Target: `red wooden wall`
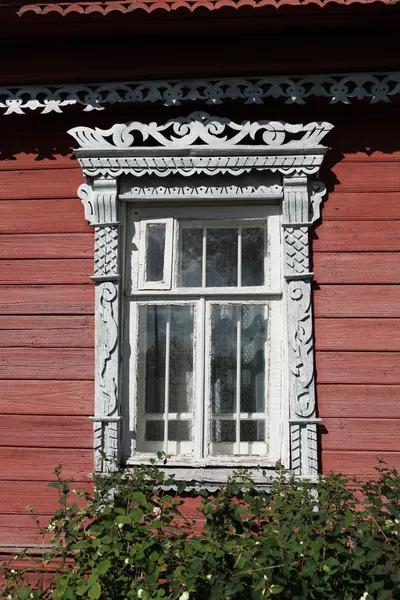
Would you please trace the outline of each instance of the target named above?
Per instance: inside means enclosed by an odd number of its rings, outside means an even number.
[[[92,427],[87,417],[93,413],[93,329],[94,287],[89,278],[93,271],[93,231],[86,223],[76,191],[83,178],[72,153],[66,130],[77,124],[107,127],[119,121],[155,119],[161,121],[173,115],[190,112],[193,108],[134,107],[109,108],[102,113],[89,114],[77,111],[67,115],[34,115],[1,117],[0,194],[0,364],[1,391],[0,412],[0,545],[42,543],[35,535],[35,525],[24,509],[29,503],[44,517],[54,511],[56,492],[45,487],[56,464],[63,463],[65,475],[74,475],[78,486],[87,482],[86,476],[92,469]],[[397,106],[328,106],[301,107],[280,105],[240,107],[234,104],[210,109],[213,114],[229,115],[237,119],[280,118],[291,122],[324,119],[336,125],[329,137],[330,147],[321,177],[330,189],[313,240],[315,281],[314,290],[316,358],[319,413],[323,420],[321,431],[321,455],[323,472],[333,470],[361,476],[372,475],[377,455],[400,467],[400,260],[400,214],[398,206],[400,194],[400,126],[395,118]]]

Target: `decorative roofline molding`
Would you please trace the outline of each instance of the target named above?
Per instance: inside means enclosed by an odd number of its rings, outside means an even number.
[[[83,15],[88,15],[94,13],[101,14],[105,16],[112,12],[127,14],[135,10],[141,9],[149,13],[156,10],[171,11],[182,9],[192,12],[199,8],[205,8],[211,11],[226,7],[237,9],[242,7],[261,8],[267,6],[278,8],[285,5],[298,6],[309,4],[321,6],[331,3],[346,5],[355,3],[364,4],[370,4],[378,0],[122,0],[114,1],[80,2],[39,3],[23,5],[17,11],[18,16],[31,12],[41,15],[52,13],[57,13],[64,17],[72,13]],[[379,0],[382,4],[392,4],[394,0]]]
[[[62,113],[65,108],[71,106],[83,106],[84,111],[101,110],[116,103],[131,104],[152,102],[168,106],[194,102],[209,105],[221,104],[228,99],[251,104],[261,104],[273,99],[280,99],[289,104],[304,104],[316,98],[326,98],[331,103],[347,103],[368,99],[371,104],[382,102],[390,102],[392,97],[400,94],[400,71],[395,72],[323,74],[292,76],[288,75],[264,77],[208,79],[199,79],[160,81],[117,82],[36,86],[14,86],[0,87],[0,108],[5,115],[14,114],[22,115],[30,111],[39,111],[43,114],[54,112]]]

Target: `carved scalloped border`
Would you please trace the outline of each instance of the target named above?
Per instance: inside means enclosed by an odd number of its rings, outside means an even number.
[[[271,99],[282,99],[286,103],[304,104],[315,98],[326,98],[331,103],[347,103],[369,99],[371,104],[382,102],[390,102],[391,98],[400,94],[400,71],[376,73],[350,73],[262,77],[157,81],[115,82],[17,87],[16,86],[0,87],[0,108],[7,115],[14,113],[22,115],[29,111],[39,111],[43,114],[54,112],[62,113],[65,107],[76,105],[83,106],[85,111],[102,110],[106,105],[145,103],[159,103],[167,106],[193,102],[209,105],[220,104],[229,99],[251,104],[262,104]]]
[[[84,15],[99,13],[105,16],[112,12],[118,12],[124,14],[140,9],[150,13],[157,9],[170,12],[182,8],[192,12],[199,8],[205,8],[211,11],[226,7],[236,9],[246,6],[253,8],[260,8],[266,6],[278,7],[286,5],[302,6],[308,4],[314,4],[322,7],[329,3],[343,4],[347,5],[355,3],[364,4],[371,4],[377,0],[126,0],[109,2],[81,2],[39,3],[22,6],[17,12],[18,16],[31,12],[41,15],[55,12],[63,16],[73,13]],[[379,0],[384,4],[392,4],[392,0]]]

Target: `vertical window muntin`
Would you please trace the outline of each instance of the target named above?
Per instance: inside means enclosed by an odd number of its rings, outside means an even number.
[[[278,444],[274,434],[277,415],[277,398],[273,400],[272,422],[268,414],[270,401],[269,360],[270,329],[268,321],[268,335],[265,341],[265,404],[264,413],[247,415],[241,414],[240,418],[248,423],[265,420],[265,441],[247,442],[236,448],[237,453],[229,454],[229,447],[224,448],[211,442],[212,419],[210,410],[208,350],[210,342],[209,316],[212,304],[235,304],[239,306],[247,303],[264,306],[266,320],[270,318],[270,306],[276,306],[273,312],[276,316],[280,310],[280,264],[281,258],[279,214],[272,206],[271,216],[261,216],[262,212],[269,214],[269,210],[253,207],[245,209],[246,218],[241,217],[235,206],[232,219],[223,220],[221,207],[210,211],[218,217],[206,221],[191,217],[194,209],[179,209],[179,218],[134,220],[133,230],[137,231],[142,228],[143,221],[154,223],[165,221],[173,222],[170,249],[165,248],[171,262],[171,279],[169,287],[141,288],[139,282],[135,291],[135,278],[131,279],[133,286],[131,292],[133,303],[138,308],[140,304],[179,305],[190,303],[195,307],[194,363],[194,390],[191,438],[184,451],[176,455],[173,439],[166,448],[173,460],[201,464],[248,464],[258,462],[263,459],[268,461],[270,452],[273,461]],[[180,270],[181,231],[184,227],[203,230],[212,227],[220,229],[244,228],[251,229],[263,228],[264,248],[264,285],[215,287],[207,286],[203,268],[201,278],[202,286],[181,287]],[[137,441],[134,453],[138,458],[165,448],[165,444],[140,444],[140,437],[144,435],[143,408],[140,404],[141,391],[137,381],[132,385],[135,408],[132,425]],[[138,252],[132,252],[132,276],[135,270],[135,264],[140,264],[141,247]],[[277,355],[276,336],[274,332],[274,355]],[[202,260],[207,255],[202,241]],[[136,339],[140,337],[137,323],[136,328]],[[155,213],[163,217],[162,212],[157,209]],[[272,215],[273,227],[268,227]],[[139,378],[135,367],[134,379]]]

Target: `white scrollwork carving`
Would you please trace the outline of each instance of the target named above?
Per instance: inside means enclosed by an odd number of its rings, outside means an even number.
[[[85,111],[100,110],[107,106],[112,106],[116,103],[150,103],[158,102],[167,105],[179,105],[186,102],[200,102],[210,105],[220,104],[231,99],[249,104],[259,104],[272,99],[281,98],[287,103],[304,104],[320,97],[328,98],[331,103],[348,103],[368,99],[371,103],[388,102],[394,97],[400,95],[400,72],[384,72],[380,73],[352,73],[288,76],[275,76],[259,78],[240,78],[204,79],[160,81],[114,82],[98,84],[76,84],[57,86],[48,86],[0,87],[0,108],[8,115],[12,113],[22,115],[29,111],[39,111],[43,114],[54,112],[62,113],[64,108],[73,105],[83,106]]]
[[[104,416],[112,416],[117,412],[118,388],[117,384],[118,378],[118,357],[116,352],[118,341],[118,289],[115,283],[109,281],[98,284],[99,301],[96,314],[97,318],[96,345],[97,355],[96,360],[98,367],[98,381],[101,398],[99,398],[99,406]]]
[[[290,387],[291,408],[296,416],[303,417],[309,417],[314,414],[315,406],[313,348],[312,312],[311,307],[311,287],[309,281],[289,281],[288,286],[288,313],[289,345],[289,363],[292,379]]]
[[[320,217],[320,209],[322,201],[326,193],[326,189],[325,185],[321,182],[314,181],[311,186],[310,209],[311,214],[310,215],[310,219],[311,223],[316,222]]]
[[[108,130],[94,129],[86,127],[77,127],[68,131],[78,142],[81,150],[109,149],[117,147],[121,149],[140,147],[150,138],[155,146],[161,146],[172,150],[184,146],[203,145],[221,148],[235,146],[243,142],[248,144],[252,143],[260,145],[296,148],[319,147],[320,140],[333,128],[331,124],[324,122],[314,122],[306,124],[293,125],[277,121],[258,121],[254,122],[244,121],[240,124],[234,122],[228,118],[213,117],[204,112],[195,112],[186,117],[182,117],[171,120],[164,124],[133,122],[129,124],[117,124]]]

